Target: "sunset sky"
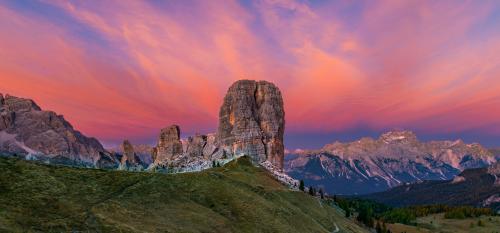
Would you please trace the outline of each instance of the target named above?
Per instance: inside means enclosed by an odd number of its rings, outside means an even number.
[[[382,132],[396,128],[414,130],[423,140],[463,138],[467,142],[479,142],[489,146],[500,146],[500,1],[301,1],[281,0],[235,1],[226,0],[132,1],[119,0],[71,1],[48,0],[40,1],[0,0],[0,93],[34,99],[41,107],[61,114],[84,134],[96,137],[108,147],[128,138],[135,143],[154,143],[161,127],[179,123],[184,136],[200,133],[215,132],[218,122],[218,111],[227,88],[237,79],[269,80],[279,86],[284,97],[286,116],[286,132],[285,143],[287,148],[315,148],[335,140],[352,140],[362,136],[377,136]]]

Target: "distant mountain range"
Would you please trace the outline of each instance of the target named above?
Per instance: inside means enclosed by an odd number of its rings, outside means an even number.
[[[460,140],[452,141],[440,141],[420,142],[412,131],[393,131],[381,135],[378,139],[368,138],[363,138],[357,141],[348,143],[335,142],[327,145],[319,150],[307,150],[288,154],[285,158],[285,172],[294,178],[304,180],[307,185],[323,187],[329,194],[344,194],[348,195],[380,192],[407,183],[412,183],[425,180],[449,180],[453,178],[465,169],[486,167],[498,161],[493,152],[476,143],[472,144],[467,144]]]
[[[396,207],[402,206],[436,204],[457,205],[468,205],[486,207],[492,207],[493,209],[500,210],[500,162],[488,168],[467,169],[451,180],[443,181],[428,181],[418,182],[414,184],[405,184],[384,192],[371,194],[361,197],[373,200]]]

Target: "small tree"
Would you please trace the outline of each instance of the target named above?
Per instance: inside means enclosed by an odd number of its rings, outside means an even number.
[[[387,229],[385,222],[383,222],[382,227],[382,231],[383,233],[387,233],[388,230]]]
[[[324,199],[324,194],[322,189],[320,187],[319,192],[321,199]]]
[[[382,233],[382,228],[380,224],[380,221],[377,221],[376,226],[376,232],[378,233]]]
[[[221,167],[220,163],[218,161],[216,166],[218,167]]]
[[[480,220],[479,221],[478,219],[477,226],[482,227],[484,226],[484,223]]]
[[[314,196],[314,191],[312,186],[310,186],[308,191],[311,196]]]
[[[345,214],[346,218],[349,218],[351,216],[351,212],[350,208],[346,208],[348,209],[345,209]]]
[[[216,160],[212,161],[212,167],[216,167],[216,162],[214,161]]]
[[[304,182],[305,181],[301,180],[300,179],[299,190],[304,191],[305,187]]]

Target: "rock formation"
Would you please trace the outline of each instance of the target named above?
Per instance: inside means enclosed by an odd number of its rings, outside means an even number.
[[[127,140],[125,140],[122,144],[121,146],[123,154],[121,159],[121,163],[124,164],[137,165],[138,163],[138,162],[135,155],[134,148],[131,143]]]
[[[96,139],[86,137],[78,131],[74,130],[70,123],[65,120],[62,116],[50,111],[43,111],[33,100],[20,98],[8,95],[0,97],[0,152],[7,154],[22,156],[27,158],[40,159],[48,159],[57,163],[68,163],[74,165],[93,166],[97,166],[101,165],[106,167],[113,166],[112,163],[117,163],[111,155],[107,154],[103,147]],[[99,161],[102,157],[105,161]]]
[[[183,153],[183,147],[180,138],[180,127],[176,125],[173,125],[168,127],[161,130],[157,146],[153,148],[153,154],[152,152],[153,160],[156,163],[167,161],[171,161]]]
[[[282,96],[279,90],[274,84],[264,81],[241,80],[236,82],[229,88],[219,113],[219,125],[217,135],[217,142],[223,150],[233,155],[249,155],[255,163],[261,163],[267,161],[271,162],[275,166],[281,169],[283,165],[284,149],[283,138],[285,122]]]
[[[203,156],[204,150],[205,145],[207,144],[207,136],[205,135],[194,135],[196,136],[189,137],[186,142],[185,144],[184,142],[185,147],[184,151],[187,155],[192,157],[199,156]]]
[[[196,135],[181,141],[179,125],[173,125],[162,130],[158,144],[153,150],[154,167],[173,169],[179,171],[192,171],[210,168],[214,160],[223,165],[238,156],[249,155],[256,164],[262,164],[267,161],[266,167],[273,166],[279,170],[283,168],[284,144],[283,146],[284,118],[283,101],[280,92],[277,87],[268,82],[262,81],[241,80],[236,82],[230,87],[220,111],[219,127],[217,134]]]
[[[136,161],[140,164],[142,164],[146,167],[152,163],[152,152],[154,147],[150,145],[146,144],[135,144],[131,143],[135,156]],[[112,154],[116,154],[123,155],[124,153],[124,147],[123,144],[119,145],[120,146],[109,148],[108,149]]]

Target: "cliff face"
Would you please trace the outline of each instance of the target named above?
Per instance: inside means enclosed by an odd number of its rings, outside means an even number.
[[[94,138],[90,138],[75,130],[70,123],[65,120],[63,116],[51,111],[43,111],[33,100],[20,98],[8,95],[4,97],[0,93],[0,152],[31,158],[44,159],[49,159],[55,162],[66,163],[89,166],[101,166],[112,167],[117,162],[106,152],[101,144]],[[103,158],[107,161],[98,161]]]
[[[233,84],[229,89],[224,99],[219,115],[219,125],[217,133],[217,141],[223,150],[234,155],[242,154],[249,155],[255,163],[259,163],[267,161],[280,168],[283,168],[284,147],[283,140],[284,128],[285,124],[283,102],[281,94],[279,90],[274,84],[264,81],[240,80]]]

